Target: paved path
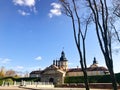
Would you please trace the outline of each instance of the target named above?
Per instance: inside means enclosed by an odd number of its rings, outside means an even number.
[[[26,90],[28,89],[18,88],[20,87],[14,86],[8,86],[10,87],[4,86],[5,87],[1,86],[0,85],[0,90]],[[29,88],[28,90],[31,90]]]
[[[16,86],[2,87],[0,85],[0,90],[86,90],[83,88],[20,88]],[[111,89],[89,89],[92,90],[113,90]],[[120,89],[119,88],[119,90],[120,90]]]

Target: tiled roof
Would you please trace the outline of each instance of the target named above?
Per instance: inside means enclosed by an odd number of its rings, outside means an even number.
[[[71,68],[70,70],[69,68],[67,72],[79,72],[83,70],[80,68]]]
[[[91,67],[86,69],[89,71],[108,71],[108,69],[104,67]]]
[[[86,71],[108,71],[108,69],[104,67],[90,67],[86,69],[88,70]],[[69,68],[67,72],[81,72],[83,70],[80,68],[71,68],[70,70]]]
[[[29,74],[41,74],[42,71],[38,70],[37,71],[33,71]]]
[[[108,69],[104,67],[91,67],[87,68],[87,71],[108,71]],[[72,69],[68,69],[67,73],[70,72],[82,72],[82,69],[80,68],[70,68]],[[46,69],[45,70],[41,71],[43,70],[39,71],[41,70],[33,71],[29,74],[40,74],[44,73],[44,72]]]

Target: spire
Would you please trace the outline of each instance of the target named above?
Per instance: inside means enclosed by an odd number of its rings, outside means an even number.
[[[98,67],[98,63],[95,57],[94,56],[93,64],[89,67]]]
[[[94,56],[93,64],[98,64],[98,63],[95,57]]]
[[[66,61],[68,59],[66,59],[64,51],[62,51],[61,54],[60,61]]]

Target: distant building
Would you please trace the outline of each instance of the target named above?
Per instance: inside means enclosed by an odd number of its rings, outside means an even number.
[[[30,77],[39,77],[41,78],[41,82],[52,82],[56,84],[63,84],[64,82],[64,77],[69,76],[83,76],[83,74],[82,69],[77,67],[78,68],[68,68],[68,60],[66,59],[64,51],[62,51],[61,54],[61,56],[59,60],[53,60],[53,64],[43,70],[33,71],[30,73]],[[87,72],[88,76],[99,75],[104,75],[108,73],[108,69],[107,68],[98,66],[98,62],[97,62],[96,58],[94,58],[93,63],[90,67],[87,68]]]
[[[41,77],[41,72],[43,71],[40,70],[36,70],[38,71],[33,71],[30,73],[30,77]]]

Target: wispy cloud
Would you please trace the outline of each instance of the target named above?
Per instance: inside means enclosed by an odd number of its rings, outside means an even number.
[[[61,11],[61,5],[57,3],[51,3],[52,8],[53,7],[50,11],[48,15],[49,15],[50,19],[51,18],[54,16],[60,16],[62,14]]]
[[[23,8],[18,10],[19,14],[21,14],[22,16],[27,16],[27,15],[30,15],[31,12],[34,12],[35,13],[37,12],[35,4],[36,4],[36,0],[13,0],[14,5],[19,6]],[[28,8],[26,9],[26,8]],[[27,10],[28,9],[28,10]],[[29,12],[28,12],[29,11]]]
[[[39,56],[34,59],[40,61],[42,58],[43,57]]]
[[[0,62],[3,64],[6,64],[10,62],[12,60],[8,58],[0,58]]]
[[[21,10],[18,10],[19,14],[22,14],[20,15],[25,16],[29,15],[31,14]]]
[[[29,6],[30,7],[35,6],[35,0],[13,0],[13,3],[16,5],[25,6]]]
[[[21,70],[25,68],[22,66],[16,66],[17,71],[18,70]]]

